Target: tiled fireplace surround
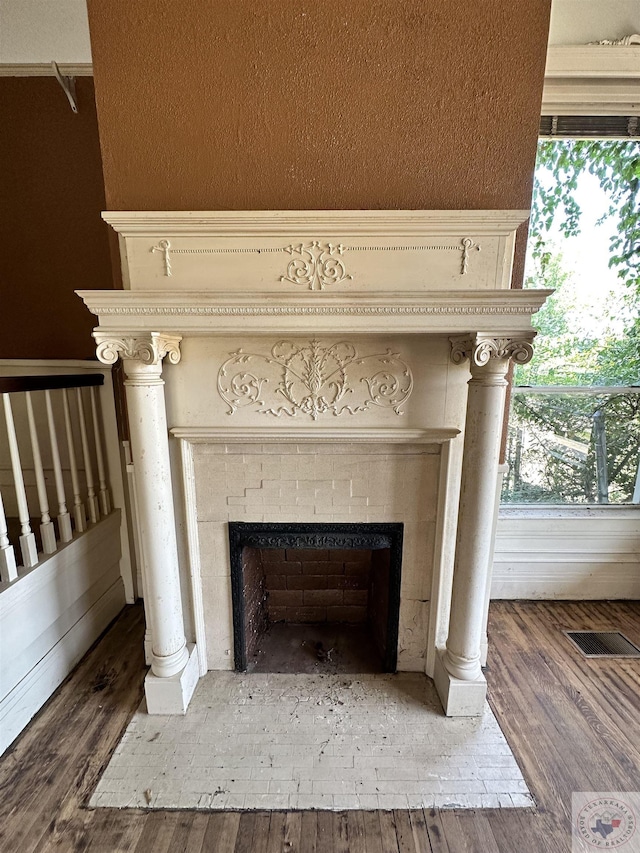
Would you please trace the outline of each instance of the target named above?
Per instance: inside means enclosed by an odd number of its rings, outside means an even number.
[[[85,291],[80,294],[100,322],[95,334],[99,358],[107,364],[123,358],[136,482],[150,670],[145,687],[149,713],[184,713],[199,677],[209,670],[232,669],[234,660],[228,522],[402,522],[404,529],[397,669],[424,672],[433,678],[447,715],[480,715],[487,687],[480,668],[506,371],[511,359],[529,360],[533,336],[530,320],[549,292],[509,290],[515,228],[527,217],[524,211],[356,211],[350,212],[174,213],[109,213],[104,216],[120,235],[125,291]]]

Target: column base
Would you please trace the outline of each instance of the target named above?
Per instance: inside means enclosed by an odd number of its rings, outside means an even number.
[[[434,672],[434,683],[446,716],[456,717],[467,716],[481,716],[484,710],[487,690],[487,684],[483,675],[471,682],[456,678],[447,671],[442,660],[445,650],[440,648],[436,654]]]
[[[196,646],[189,643],[187,647],[189,656],[187,663],[183,669],[175,675],[168,677],[159,677],[148,672],[145,678],[145,694],[148,714],[177,715],[185,715],[199,678],[199,664]]]

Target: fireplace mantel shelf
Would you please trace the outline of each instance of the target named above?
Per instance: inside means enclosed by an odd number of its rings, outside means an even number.
[[[314,427],[271,428],[241,427],[234,426],[229,428],[187,427],[175,427],[169,431],[173,437],[195,444],[228,443],[234,442],[247,443],[274,443],[293,442],[332,443],[338,441],[342,443],[411,444],[441,444],[456,438],[461,432],[457,429],[404,429],[382,428],[336,428]]]
[[[315,294],[312,303],[306,295],[188,291],[77,291],[90,311],[99,317],[102,330],[160,330],[173,333],[208,334],[250,333],[261,334],[308,332],[311,324],[318,332],[383,333],[426,333],[455,334],[480,329],[497,333],[530,328],[530,316],[537,311],[553,291],[544,289],[510,290],[499,289],[479,291],[430,291],[423,293],[397,291],[390,294]]]

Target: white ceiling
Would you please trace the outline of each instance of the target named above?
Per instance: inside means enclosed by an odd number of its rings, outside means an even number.
[[[54,60],[59,63],[91,63],[91,53],[85,0],[0,0],[0,63],[48,63]],[[640,0],[553,0],[550,39],[550,44],[584,44],[606,38],[615,39],[640,31]]]

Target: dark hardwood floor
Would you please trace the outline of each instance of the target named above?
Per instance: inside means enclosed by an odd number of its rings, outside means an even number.
[[[303,853],[489,853],[567,853],[572,848],[569,831],[572,790],[640,791],[640,660],[585,660],[562,634],[562,629],[622,630],[636,644],[640,643],[640,603],[573,603],[499,602],[492,604],[490,627],[491,648],[487,673],[491,703],[539,806],[537,810],[239,813],[117,811],[109,809],[88,810],[84,806],[142,695],[142,608],[130,606],[90,652],[0,762],[0,852],[27,853],[34,851],[169,853],[299,851]]]

